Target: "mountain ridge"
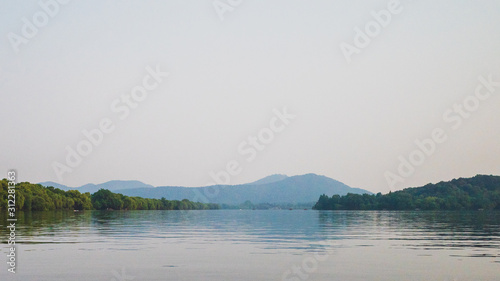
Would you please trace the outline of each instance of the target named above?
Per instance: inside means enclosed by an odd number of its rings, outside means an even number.
[[[334,194],[344,195],[348,193],[363,194],[372,194],[371,192],[363,189],[350,187],[339,181],[320,175],[310,173],[303,175],[289,176],[277,174],[271,175],[250,183],[235,185],[217,185],[202,187],[160,186],[154,187],[138,181],[111,181],[100,184],[89,184],[74,188],[68,187],[55,183],[57,186],[51,185],[53,182],[44,182],[40,185],[53,186],[64,190],[75,189],[81,192],[95,192],[101,188],[105,189],[128,196],[139,196],[139,197],[160,199],[164,197],[169,200],[180,200],[185,199],[207,203],[232,204],[240,204],[250,200],[253,203],[314,203],[321,194],[335,195]],[[126,183],[125,188],[120,188],[119,183]]]
[[[276,181],[269,183],[253,185],[246,184],[236,185],[217,185],[202,187],[190,188],[175,186],[160,186],[153,189],[147,190],[140,188],[115,191],[128,196],[138,196],[148,198],[159,198],[164,197],[170,200],[178,200],[187,199],[193,201],[197,201],[232,205],[239,204],[249,201],[256,204],[261,203],[272,203],[276,204],[285,203],[314,203],[320,194],[335,194],[344,195],[348,193],[361,194],[373,194],[369,191],[357,188],[352,188],[340,182],[330,178],[313,174],[288,177],[280,181]]]
[[[290,177],[286,176],[288,175],[280,174],[272,174],[274,175],[267,176],[263,178],[256,181],[244,184],[245,185],[258,185],[270,183],[280,181]]]
[[[154,188],[154,186],[135,180],[113,180],[98,184],[89,183],[78,187],[71,187],[50,181],[38,183],[45,187],[52,186],[61,189],[65,191],[72,190],[77,190],[83,193],[88,192],[92,193],[96,192],[100,189],[107,189],[111,191],[127,189],[143,187],[141,188]]]

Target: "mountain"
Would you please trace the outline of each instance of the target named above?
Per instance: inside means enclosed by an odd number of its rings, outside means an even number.
[[[374,195],[362,195],[335,196],[329,197],[325,195],[320,196],[314,208],[320,210],[415,210],[415,209],[428,210],[500,210],[500,176],[486,175],[476,175],[475,177],[454,179],[447,182],[441,182],[434,184],[430,184],[420,187],[407,188],[399,191],[389,193],[384,195],[380,194]]]
[[[83,193],[88,192],[92,193],[96,192],[100,189],[107,189],[111,191],[122,190],[137,188],[154,188],[154,186],[146,184],[142,182],[133,180],[128,181],[118,180],[109,181],[104,183],[98,184],[88,184],[78,187],[70,187],[60,184],[53,182],[44,182],[38,183],[45,187],[52,186],[66,191],[69,190],[77,190]]]
[[[138,188],[115,190],[114,192],[121,193],[128,196],[138,196],[146,198],[154,198],[158,199],[164,197],[169,200],[180,200],[185,199],[207,203],[214,203],[235,205],[243,203],[248,200],[255,204],[262,203],[271,203],[275,204],[284,203],[314,203],[321,194],[335,195],[334,194],[344,195],[348,193],[362,194],[366,193],[371,194],[369,191],[357,188],[352,188],[340,182],[327,177],[314,174],[308,174],[304,175],[288,177],[283,175],[274,175],[249,184],[235,185],[219,185],[204,187],[191,188],[175,186],[164,186],[153,188]]]
[[[278,174],[274,174],[261,179],[254,182],[248,183],[245,185],[258,185],[271,183],[280,181],[285,179],[289,177],[286,175]]]
[[[96,184],[89,184],[82,186],[76,189],[83,193],[88,192],[92,193],[96,192],[100,189],[106,189],[114,192],[117,190],[124,190],[138,188],[146,188],[144,189],[154,188],[154,186],[146,184],[142,182],[133,180],[129,181],[117,180],[112,180],[114,181],[110,181],[103,183],[95,185]]]
[[[55,188],[58,188],[62,190],[67,191],[76,188],[73,188],[57,183],[50,181],[46,181],[48,182],[40,182],[39,184],[45,187],[47,187],[51,186]]]
[[[178,210],[211,210],[221,208],[216,204],[204,204],[187,200],[177,201],[150,199],[136,197],[132,198],[103,189],[100,190],[93,194],[85,193],[76,193],[72,190],[67,191],[55,190],[52,188],[46,188],[39,184],[34,184],[27,182],[21,182],[16,185],[15,194],[19,199],[16,206],[18,210],[29,211],[75,210]],[[4,200],[0,200],[0,211],[8,209],[8,191],[9,181],[5,178],[0,181],[0,196]]]

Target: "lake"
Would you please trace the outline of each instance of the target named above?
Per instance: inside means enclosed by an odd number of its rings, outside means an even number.
[[[129,280],[295,280],[348,280],[446,281],[479,280],[483,281],[500,280],[500,212],[478,211],[474,212],[416,211],[405,212],[389,211],[325,211],[303,210],[214,210],[210,211],[147,211],[19,212],[16,233],[18,239],[16,274],[7,272],[8,265],[4,262],[0,271],[0,280],[40,281],[45,280],[77,281],[90,280],[120,281]],[[8,231],[5,226],[6,217],[4,211],[1,215],[2,253],[6,261]]]

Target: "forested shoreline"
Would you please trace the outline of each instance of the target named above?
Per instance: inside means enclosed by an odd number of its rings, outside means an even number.
[[[171,210],[198,210],[219,209],[219,204],[192,202],[186,199],[182,200],[150,199],[151,198],[131,197],[127,196],[102,189],[92,194],[88,193],[81,193],[76,190],[65,191],[54,187],[44,187],[39,184],[34,184],[27,182],[16,183],[15,192],[15,200],[16,210],[25,211],[71,210]],[[3,178],[0,182],[0,210],[6,210],[8,207],[8,180]]]
[[[422,187],[408,188],[383,195],[379,193],[375,195],[364,194],[362,195],[350,193],[344,196],[334,195],[332,197],[322,194],[312,209],[321,210],[416,210],[414,209],[426,210],[500,210],[500,176],[478,175],[472,178],[463,178],[457,179],[447,182],[440,182],[436,184],[429,184]]]
[[[361,194],[334,195],[330,197],[323,194],[312,208],[318,210],[413,210],[417,209],[424,210],[500,210],[500,176],[478,175],[472,178],[462,178],[414,188],[408,188],[383,195],[379,193],[375,195]],[[138,197],[132,197],[102,189],[92,194],[88,193],[81,193],[76,190],[65,191],[51,186],[45,187],[39,184],[34,184],[27,182],[16,183],[15,192],[15,200],[16,210],[25,211],[70,210],[197,210],[220,209],[219,204],[192,202],[186,199],[180,200],[155,199]],[[3,178],[0,182],[0,210],[6,210],[8,206],[8,188],[8,180]],[[257,208],[252,204],[251,208]]]

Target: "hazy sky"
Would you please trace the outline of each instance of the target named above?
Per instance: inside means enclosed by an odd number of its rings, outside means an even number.
[[[70,1],[66,4],[52,1],[14,1],[0,0],[0,91],[2,106],[0,113],[0,171],[16,168],[21,181],[40,182],[49,180],[72,186],[118,179],[137,180],[154,185],[203,186],[212,181],[210,174],[231,169],[230,184],[246,183],[276,173],[291,175],[314,173],[331,177],[351,186],[382,192],[478,174],[500,174],[500,83],[500,42],[500,1],[401,1],[399,5],[390,1],[221,0],[131,1]],[[81,131],[98,129],[102,121],[108,133],[96,134],[93,145]],[[89,154],[67,164],[68,147],[76,153],[80,143],[80,151]],[[295,118],[283,121],[275,116],[284,109]],[[435,139],[421,149],[414,141],[430,138],[434,133]],[[392,186],[387,183],[387,172],[391,172]],[[126,100],[133,92],[138,100]],[[400,157],[410,160],[397,172],[404,161]],[[341,46],[352,53],[346,57]],[[250,145],[253,135],[258,139]]]

